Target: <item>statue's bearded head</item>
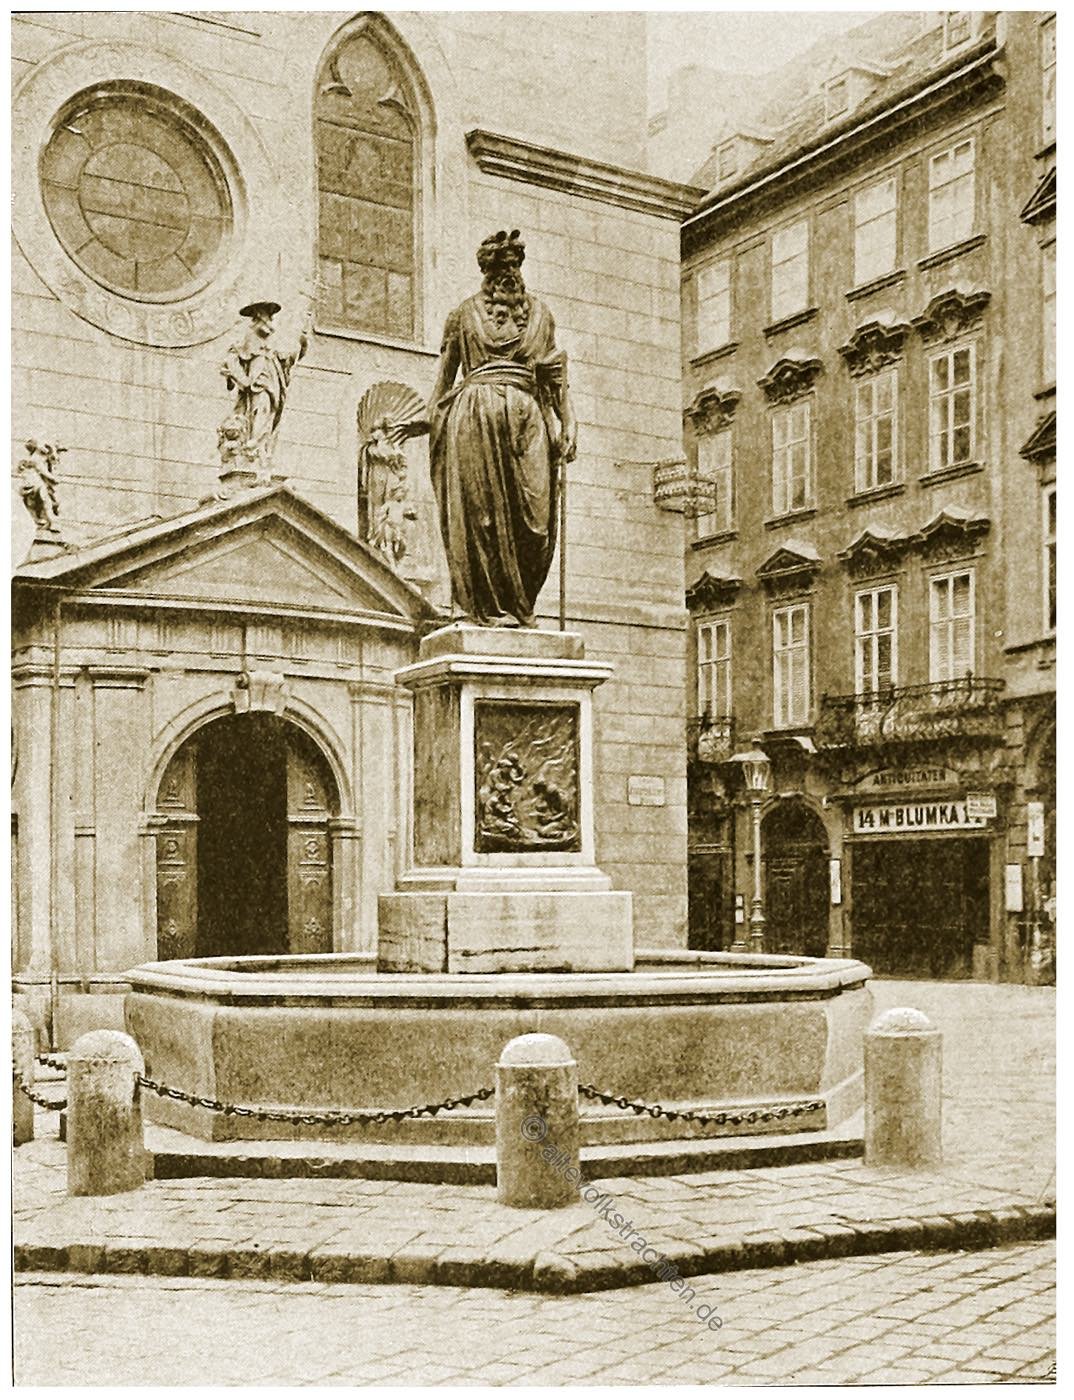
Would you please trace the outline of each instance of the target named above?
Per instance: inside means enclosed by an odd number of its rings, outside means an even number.
[[[477,261],[484,276],[483,290],[492,303],[506,306],[512,309],[522,304],[525,297],[525,285],[520,271],[525,257],[525,246],[516,229],[510,232],[500,231],[486,238],[477,251]]]

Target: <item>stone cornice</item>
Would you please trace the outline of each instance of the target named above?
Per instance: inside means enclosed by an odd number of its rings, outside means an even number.
[[[680,221],[693,211],[706,192],[694,187],[479,129],[467,132],[466,139],[469,152],[484,173],[556,190],[662,218]]]
[[[791,403],[808,393],[817,377],[823,370],[823,362],[816,358],[801,356],[784,356],[773,365],[766,375],[757,381],[769,402],[775,405]]]
[[[979,325],[985,309],[991,300],[991,293],[985,290],[966,292],[955,286],[946,291],[939,293],[931,299],[923,313],[913,319],[912,323],[926,345],[933,345],[954,340]]]
[[[697,436],[711,435],[730,425],[741,397],[741,392],[735,389],[722,390],[714,386],[700,391],[684,414]]]
[[[695,582],[686,589],[686,604],[691,613],[710,611],[731,606],[734,602],[742,584],[741,578],[721,573],[711,569],[706,569]]]
[[[898,360],[901,356],[906,338],[912,328],[906,323],[889,324],[876,320],[871,320],[858,326],[846,344],[839,347],[839,352],[846,362],[850,374],[856,377],[876,372]]]

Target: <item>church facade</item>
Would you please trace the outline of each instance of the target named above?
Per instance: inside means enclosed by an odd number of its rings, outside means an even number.
[[[679,223],[698,193],[644,174],[644,16],[625,14],[307,14],[117,15],[83,13],[14,18],[13,454],[27,463],[18,494],[44,457],[28,443],[50,443],[57,519],[36,531],[16,494],[13,615],[13,973],[16,991],[57,1042],[120,1017],[125,970],[153,958],[344,951],[375,956],[378,896],[392,892],[411,852],[412,707],[394,674],[415,659],[420,638],[444,620],[449,598],[424,445],[389,446],[379,430],[387,408],[428,398],[446,311],[478,285],[474,249],[494,229],[522,230],[526,283],[550,305],[568,362],[580,444],[566,487],[566,569],[555,562],[537,608],[538,626],[581,632],[590,656],[616,668],[596,700],[594,774],[597,857],[617,888],[632,891],[639,946],[686,946],[685,626],[681,519],[653,508],[653,464],[680,457]],[[281,350],[308,340],[292,371],[268,480],[228,472],[230,395],[221,368],[240,335],[240,308],[274,301]]]

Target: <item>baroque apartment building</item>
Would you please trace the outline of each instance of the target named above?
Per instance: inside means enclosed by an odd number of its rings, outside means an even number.
[[[760,125],[724,138],[700,178],[712,191],[683,226],[686,443],[698,514],[686,552],[692,676],[689,777],[691,944],[715,949],[748,944],[754,855],[749,796],[735,755],[759,745],[772,764],[760,816],[765,949],[857,955],[881,973],[1030,980],[1050,977],[1055,957],[1055,15],[934,13],[899,51],[831,69],[789,123]]]
[[[566,499],[567,594],[560,598],[556,564],[538,604],[539,626],[581,632],[590,656],[615,666],[597,697],[594,774],[597,857],[617,888],[632,891],[639,945],[686,945],[685,608],[679,523],[654,509],[648,463],[681,451],[680,224],[701,193],[645,174],[645,28],[642,14],[411,12],[32,12],[13,16],[12,452],[33,491],[41,468],[26,442],[57,446],[59,530],[37,531],[13,490],[16,537],[13,608],[12,967],[16,995],[61,1045],[92,1024],[121,1024],[126,969],[160,957],[341,952],[375,958],[378,902],[411,866],[412,698],[394,677],[446,616],[447,580],[424,441],[388,461],[403,494],[387,552],[369,532],[365,469],[378,451],[381,415],[430,396],[447,313],[481,286],[474,251],[496,229],[523,231],[526,285],[547,302],[568,359],[580,440]],[[234,490],[220,476],[233,397],[220,369],[245,331],[241,307],[278,302],[276,346],[292,356],[305,324],[309,340],[290,377],[270,483]]]

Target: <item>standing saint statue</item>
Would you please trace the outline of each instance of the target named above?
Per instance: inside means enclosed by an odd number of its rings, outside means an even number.
[[[271,343],[274,332],[273,317],[281,310],[278,302],[264,301],[243,306],[239,314],[250,322],[243,339],[231,347],[221,370],[229,390],[235,394],[235,403],[231,413],[221,426],[218,434],[222,463],[229,468],[244,467],[268,479],[276,439],[294,364],[304,356],[308,341],[306,330],[301,333],[296,351],[290,354],[281,353]]]
[[[32,516],[38,533],[59,535],[59,506],[57,494],[59,455],[68,449],[61,446],[29,440],[24,444],[28,455],[17,463],[15,474],[19,493],[27,509]]]
[[[527,292],[520,272],[526,248],[517,230],[493,234],[481,243],[476,257],[484,278],[481,290],[462,303],[447,319],[428,423],[405,424],[397,431],[403,436],[429,430],[432,482],[438,503],[441,531],[449,565],[454,608],[472,620],[485,625],[534,625],[534,606],[549,571],[555,547],[560,469],[576,457],[576,424],[568,393],[566,355],[556,349],[553,317],[544,304]]]

